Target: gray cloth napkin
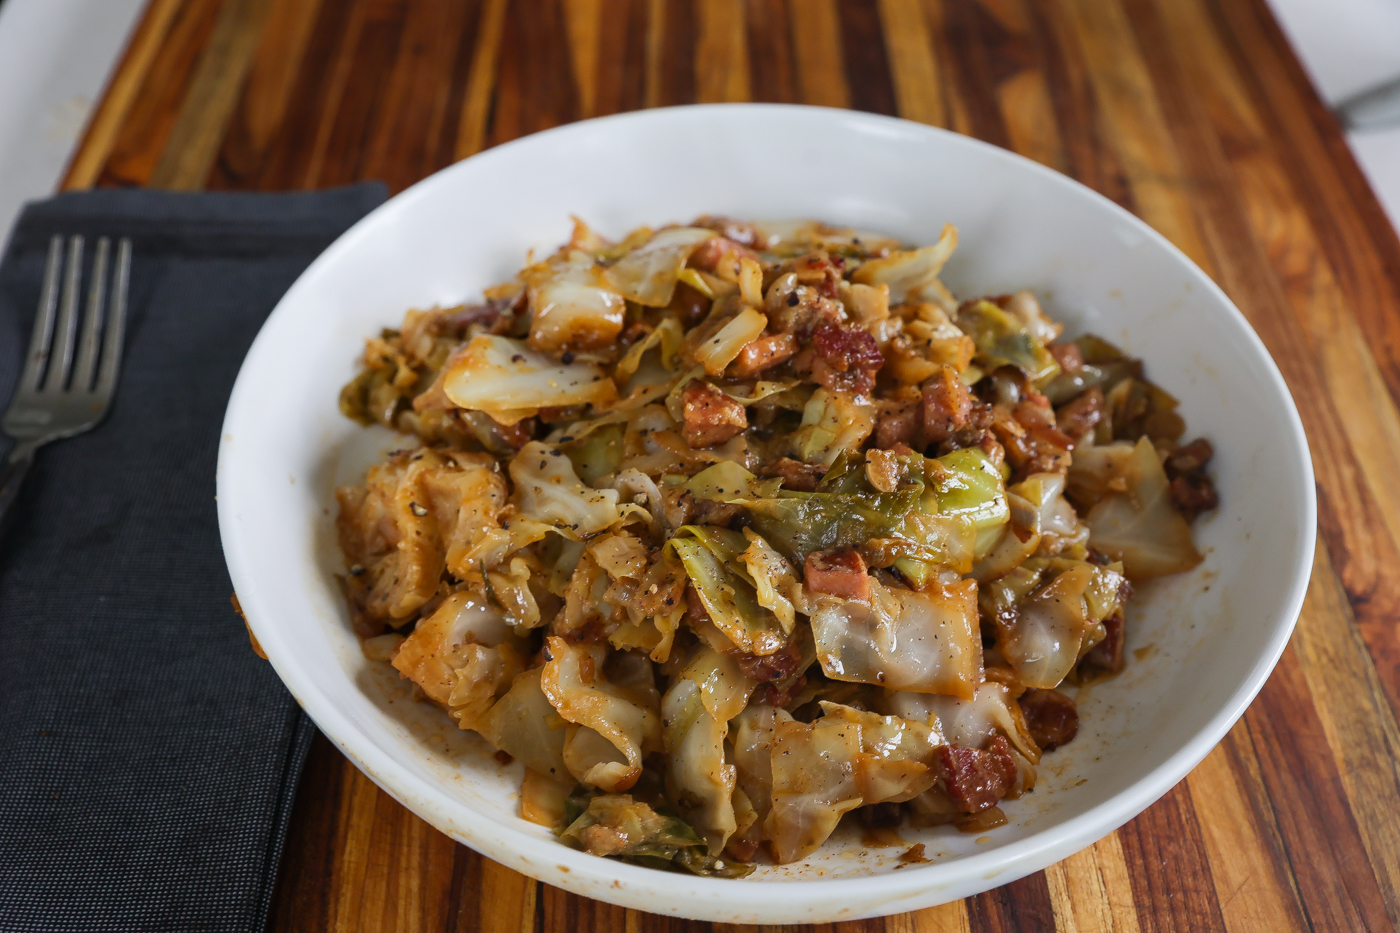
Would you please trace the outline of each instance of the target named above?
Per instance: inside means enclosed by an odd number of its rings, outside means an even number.
[[[86,234],[90,258],[98,235],[130,236],[134,243],[129,325],[122,377],[110,415],[98,429],[43,449],[0,547],[0,931],[260,931],[264,926],[299,775],[314,729],[267,664],[253,655],[244,626],[233,610],[215,514],[215,460],[225,405],[243,356],[268,313],[302,270],[345,229],[386,198],[384,186],[371,184],[325,192],[297,194],[188,194],[127,190],[64,195],[26,207],[0,263],[0,404],[9,404],[36,307],[49,238],[53,233]]]

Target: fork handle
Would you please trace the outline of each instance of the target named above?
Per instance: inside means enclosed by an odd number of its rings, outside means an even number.
[[[32,441],[21,441],[11,450],[0,476],[0,534],[9,529],[12,507],[17,499],[21,488],[33,464],[39,444]]]

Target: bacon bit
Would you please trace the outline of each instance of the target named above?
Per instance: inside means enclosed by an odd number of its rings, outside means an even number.
[[[1210,478],[1202,473],[1192,473],[1179,476],[1171,481],[1169,489],[1172,499],[1178,510],[1190,521],[1201,513],[1215,509],[1218,505],[1218,495]]]
[[[804,580],[808,590],[854,600],[869,601],[871,594],[866,564],[858,552],[849,549],[812,552],[806,556],[804,566]]]
[[[1069,342],[1064,343],[1052,343],[1046,348],[1059,364],[1063,372],[1069,375],[1074,375],[1082,370],[1084,363],[1082,352],[1076,344]]]
[[[769,334],[758,337],[744,346],[731,367],[731,372],[735,378],[746,379],[758,374],[791,358],[799,350],[796,338],[790,334]]]
[[[747,428],[747,418],[744,406],[729,397],[708,383],[698,380],[692,380],[682,394],[684,427],[683,434],[686,443],[693,448],[707,447],[724,442],[741,433]]]
[[[791,490],[809,492],[814,491],[826,472],[826,468],[820,464],[810,464],[786,457],[782,457],[770,465],[764,472],[766,476],[779,476],[783,481],[783,486]]]
[[[1094,386],[1083,392],[1071,401],[1060,407],[1056,413],[1056,422],[1059,429],[1077,443],[1081,441],[1093,430],[1103,417],[1104,397],[1100,387]]]
[[[955,431],[968,425],[972,409],[972,400],[969,392],[955,369],[946,365],[922,385],[922,446],[945,441]]]
[[[784,689],[779,687],[777,682],[769,682],[761,683],[755,691],[754,695],[755,701],[777,708],[783,708],[789,705],[807,684],[806,676],[797,676],[793,682]]]
[[[873,336],[865,328],[824,324],[815,330],[812,338],[814,347],[831,368],[839,372],[846,372],[859,369],[877,370],[884,365],[885,360]]]
[[[894,454],[886,450],[874,449],[867,451],[865,471],[867,479],[878,492],[893,492],[898,488],[903,472],[903,466]]]
[[[1031,737],[1043,751],[1049,751],[1066,744],[1076,736],[1079,726],[1079,719],[1074,701],[1060,691],[1047,689],[1031,689],[1021,696],[1019,702]]]
[[[730,653],[741,671],[747,676],[759,682],[776,682],[784,680],[795,672],[801,664],[803,654],[796,643],[790,642],[769,655],[755,655],[750,653],[737,651]]]
[[[956,808],[965,813],[975,813],[990,808],[1003,798],[1014,784],[1017,768],[1009,745],[1003,736],[995,735],[985,751],[957,745],[945,745],[936,749],[935,762],[943,779],[951,801]]]

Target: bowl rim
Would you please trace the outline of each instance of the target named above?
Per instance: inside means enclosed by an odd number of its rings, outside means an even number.
[[[393,196],[343,233],[302,272],[267,318],[242,363],[222,424],[216,476],[218,521],[228,569],[249,626],[279,677],[318,727],[379,787],[450,837],[518,871],[579,894],[658,913],[728,922],[821,922],[882,915],[932,905],[1009,882],[1043,868],[1113,832],[1164,795],[1205,758],[1244,713],[1281,657],[1298,619],[1310,578],[1316,542],[1317,505],[1314,474],[1307,439],[1295,402],[1273,358],[1245,316],[1218,285],[1173,243],[1137,216],[1088,186],[1030,159],[972,137],[902,119],[859,111],[791,104],[698,104],[628,112],[567,124],[512,140],[450,165]],[[443,808],[472,808],[456,800],[432,799],[437,788],[373,746],[287,648],[245,556],[259,544],[246,536],[237,492],[229,478],[241,455],[232,440],[247,407],[259,361],[269,353],[307,283],[393,216],[406,211],[450,175],[511,158],[516,149],[547,144],[565,147],[570,136],[596,134],[600,128],[675,120],[744,118],[749,115],[840,121],[874,131],[937,138],[942,144],[972,148],[980,158],[1007,163],[1094,201],[1179,262],[1190,282],[1217,301],[1265,366],[1269,391],[1282,404],[1288,429],[1281,441],[1301,470],[1302,489],[1295,508],[1300,535],[1288,593],[1267,646],[1220,709],[1194,735],[1151,772],[1084,812],[1034,832],[1013,847],[956,857],[903,871],[855,877],[782,880],[736,880],[669,874],[592,856],[495,820],[447,820]],[[811,896],[813,883],[821,884],[821,896],[801,907],[791,895]],[[656,888],[664,888],[665,898],[656,901]]]

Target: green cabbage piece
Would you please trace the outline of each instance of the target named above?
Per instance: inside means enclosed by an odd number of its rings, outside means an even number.
[[[988,372],[1006,365],[1014,366],[1022,370],[1031,381],[1038,384],[1047,383],[1060,372],[1060,367],[1048,350],[1030,333],[1022,322],[990,301],[980,300],[960,310],[956,322],[957,326],[974,339],[977,350],[974,360]]]
[[[579,788],[566,802],[565,826],[558,832],[562,841],[586,851],[585,830],[600,825],[611,831],[609,837],[624,846],[607,856],[629,863],[665,870],[684,871],[699,875],[729,878],[742,878],[753,871],[753,866],[734,860],[716,857],[691,826],[677,817],[657,810],[627,795],[591,795]]]

